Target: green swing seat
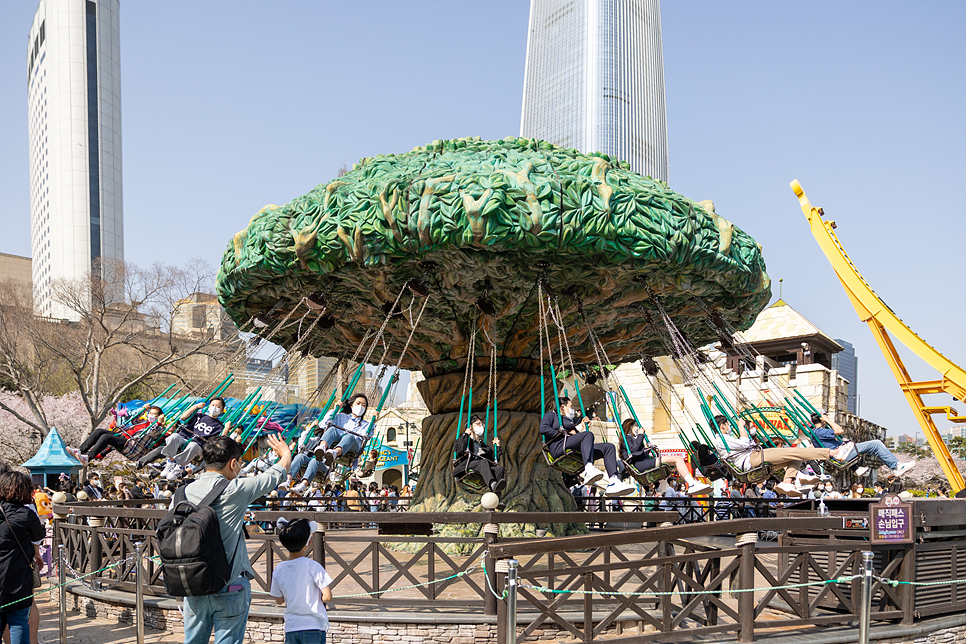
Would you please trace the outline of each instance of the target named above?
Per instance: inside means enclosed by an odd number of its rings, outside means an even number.
[[[464,492],[471,495],[481,495],[487,492],[491,491],[481,474],[473,470],[466,469],[464,472],[454,474],[457,486]]]
[[[579,449],[575,448],[567,448],[559,457],[553,457],[550,453],[548,444],[544,443],[542,447],[542,452],[546,461],[547,465],[568,475],[578,475],[583,471],[585,466],[581,455]]]
[[[674,469],[673,465],[663,463],[643,472],[625,460],[623,461],[628,473],[640,484],[643,486],[654,484],[661,480],[665,479],[671,474]],[[656,461],[660,461],[660,451],[655,445],[648,445],[643,452],[648,455]]]
[[[768,463],[763,460],[759,466],[747,470],[743,470],[737,467],[729,456],[722,457],[719,454],[719,460],[726,468],[734,480],[740,483],[746,484],[763,482],[784,472],[784,470],[775,470],[772,464]],[[761,453],[764,449],[759,446],[755,449]]]

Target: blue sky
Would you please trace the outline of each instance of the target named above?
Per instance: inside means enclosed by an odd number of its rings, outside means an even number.
[[[674,0],[662,4],[671,188],[695,200],[714,199],[718,211],[760,241],[775,286],[784,278],[784,299],[830,335],[852,341],[860,358],[861,414],[897,433],[915,434],[917,425],[868,329],[860,322],[811,234],[788,183],[798,178],[813,201],[839,222],[838,235],[867,280],[913,329],[956,362],[966,366],[966,352],[959,329],[966,310],[959,288],[966,205],[959,194],[966,178],[966,3],[957,1],[905,2],[710,2]],[[229,239],[264,204],[286,202],[334,176],[340,166],[377,153],[402,152],[437,139],[474,135],[492,139],[519,133],[528,1],[182,2],[125,2],[121,7],[124,205],[127,259],[141,264],[201,257],[216,265]],[[37,3],[23,0],[0,6],[0,252],[29,255],[30,243],[25,63],[26,37]],[[906,352],[914,378],[933,379],[937,375]]]

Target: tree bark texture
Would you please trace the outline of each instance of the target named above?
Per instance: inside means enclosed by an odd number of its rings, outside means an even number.
[[[539,434],[540,410],[540,377],[534,372],[539,365],[518,365],[519,371],[497,371],[496,378],[498,456],[506,470],[507,486],[501,497],[507,511],[550,512],[579,511],[574,499],[564,483],[560,472],[548,466],[542,454],[542,441]],[[469,414],[465,402],[461,424],[459,411],[465,374],[461,372],[428,377],[417,385],[431,413],[422,423],[422,452],[419,475],[411,507],[414,512],[462,511],[482,511],[479,496],[460,491],[453,475],[453,447],[459,431],[466,430]],[[583,524],[522,524],[501,526],[501,536],[533,535],[538,528],[547,530],[548,535],[562,536],[586,532]],[[474,373],[472,412],[485,418],[488,405],[489,373],[484,365]],[[444,536],[479,536],[481,525],[437,526],[437,534]],[[546,395],[547,408],[554,404],[552,386],[548,381]],[[486,437],[489,444],[493,439],[492,408]],[[453,544],[460,547],[472,544]]]

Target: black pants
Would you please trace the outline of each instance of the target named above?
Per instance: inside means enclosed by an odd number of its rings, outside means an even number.
[[[499,465],[496,465],[485,459],[481,458],[471,458],[468,464],[464,462],[459,463],[454,469],[454,475],[461,475],[468,470],[477,472],[481,475],[487,486],[492,488],[493,483],[504,478],[505,474],[505,468]]]
[[[126,445],[127,439],[123,436],[106,429],[99,428],[92,431],[81,445],[79,449],[83,454],[96,456],[109,447],[113,447],[120,453]]]
[[[549,448],[551,456],[557,458],[563,454],[565,443],[567,449],[575,448],[580,450],[581,456],[585,465],[593,462],[598,459],[603,459],[608,476],[613,476],[618,473],[615,447],[609,443],[595,443],[595,437],[591,431],[581,431],[574,435],[569,435],[550,444]]]

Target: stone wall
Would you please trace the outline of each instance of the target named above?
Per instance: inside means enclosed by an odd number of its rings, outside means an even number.
[[[496,618],[478,615],[458,616],[416,616],[422,623],[404,623],[395,615],[385,615],[383,620],[361,620],[356,614],[343,619],[337,612],[331,615],[327,641],[332,644],[379,644],[389,642],[393,644],[489,644],[498,640]],[[127,623],[134,622],[133,594],[114,591],[104,591],[95,595],[85,588],[70,586],[67,595],[67,610],[83,613],[89,617]],[[937,629],[941,622],[949,623],[950,617],[933,619],[935,631],[929,632],[929,620],[911,627],[896,626],[892,627],[873,626],[870,632],[870,642],[877,644],[950,644],[966,642],[966,623]],[[281,609],[255,607],[250,614],[244,642],[253,644],[284,641],[284,627]],[[183,634],[183,619],[178,609],[179,603],[172,599],[145,596],[145,628]],[[526,638],[517,641],[573,641],[571,634],[548,623]],[[653,632],[653,627],[633,620],[619,622],[606,631],[611,635]],[[849,633],[840,632],[836,642],[854,642]],[[912,635],[893,637],[896,631],[915,631]],[[58,593],[52,591],[49,596],[55,605],[58,601]],[[806,641],[799,635],[797,641]]]
[[[959,626],[938,630],[934,632],[922,634],[916,637],[894,638],[888,638],[884,639],[877,637],[872,633],[870,633],[870,642],[874,642],[877,644],[958,644],[966,641],[966,625]]]
[[[397,616],[389,614],[380,621],[365,621],[354,615],[343,621],[337,614],[330,614],[330,627],[326,640],[331,644],[378,644],[390,642],[394,644],[489,644],[497,640],[496,617],[470,616],[429,616],[420,620],[426,623],[405,623]],[[73,586],[68,587],[67,610],[84,614],[88,617],[126,623],[134,623],[133,594],[114,591],[95,592]],[[249,616],[244,642],[254,644],[284,641],[284,626],[281,608],[254,607]],[[179,602],[172,599],[145,596],[144,622],[146,628],[180,634],[184,632],[183,618],[178,608]],[[520,642],[568,638],[569,634],[554,626],[548,625]],[[58,593],[52,592],[49,597],[54,604],[58,604]],[[468,623],[443,623],[448,618]]]

